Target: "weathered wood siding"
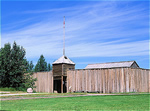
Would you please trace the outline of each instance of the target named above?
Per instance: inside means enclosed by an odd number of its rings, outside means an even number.
[[[53,75],[56,76],[62,76],[62,64],[54,64],[53,67]]]
[[[67,71],[70,70],[74,70],[75,69],[75,65],[69,64],[54,64],[53,67],[53,75],[56,76],[62,76],[62,75],[66,76],[67,75]]]
[[[67,92],[93,92],[110,93],[129,92],[150,92],[150,70],[142,69],[123,68],[116,68],[112,69],[107,69],[89,70],[82,70],[68,71],[67,74]],[[70,86],[70,90],[69,88]]]
[[[65,75],[67,75],[67,71],[70,70],[75,70],[75,65],[69,64],[63,64],[63,75],[67,76]]]
[[[38,73],[34,73],[33,76],[33,77],[38,79],[37,80],[35,83],[36,88],[34,90],[37,92],[42,92],[53,93],[53,76],[52,72],[36,72]]]

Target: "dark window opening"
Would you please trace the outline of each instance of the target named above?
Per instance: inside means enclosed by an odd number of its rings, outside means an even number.
[[[68,77],[63,76],[63,93],[66,93],[67,91],[67,82],[66,78]]]
[[[54,91],[57,91],[57,93],[61,93],[61,80],[54,80]]]
[[[64,56],[65,59],[68,59],[66,58],[68,57]]]

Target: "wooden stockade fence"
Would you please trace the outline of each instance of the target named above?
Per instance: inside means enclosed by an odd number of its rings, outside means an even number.
[[[142,69],[123,68],[114,68],[112,69],[106,69],[88,70],[82,70],[68,71],[67,74],[67,92],[94,92],[106,93],[110,93],[129,92],[150,92],[150,70]]]
[[[68,71],[67,74],[67,92],[91,92],[110,93],[129,92],[150,92],[150,70],[142,69],[122,68],[115,68],[111,69],[107,69],[87,70],[80,70]],[[36,72],[38,73],[34,73],[33,76],[33,77],[38,79],[37,80],[35,83],[36,88],[34,90],[37,92],[42,92],[53,93],[53,73],[51,72]]]
[[[53,76],[52,71],[50,72],[38,72],[33,74],[33,77],[38,79],[37,80],[35,83],[36,88],[34,90],[37,92],[42,92],[53,93]]]

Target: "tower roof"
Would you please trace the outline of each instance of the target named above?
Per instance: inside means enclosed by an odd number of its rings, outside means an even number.
[[[63,64],[61,63],[67,64],[71,64],[75,65],[76,64],[67,57],[63,55],[63,56],[59,58],[59,59],[52,63],[55,64]]]

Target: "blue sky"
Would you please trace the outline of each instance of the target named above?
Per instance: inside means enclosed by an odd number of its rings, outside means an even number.
[[[67,17],[66,18],[66,56],[76,63],[76,69],[80,69],[85,68],[87,64],[96,63],[127,61],[135,60],[141,68],[149,68],[149,2],[147,1],[86,1],[69,1],[57,0],[56,2],[52,1],[34,1],[36,0],[28,1],[18,1],[11,0],[7,1],[1,1],[1,46],[3,47],[5,43],[11,43],[11,44],[15,41],[26,49],[26,58],[30,61],[32,60],[35,65],[38,60],[41,54],[43,54],[47,62],[53,63],[56,60],[63,55],[63,16]]]

